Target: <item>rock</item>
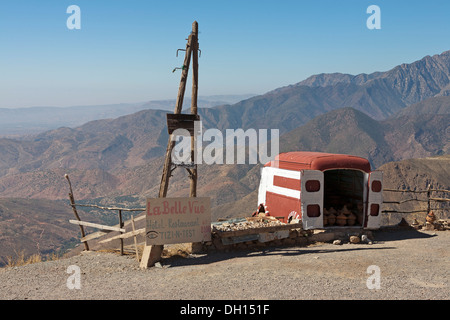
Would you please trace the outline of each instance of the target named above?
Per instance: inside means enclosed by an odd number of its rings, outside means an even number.
[[[424,227],[422,229],[425,231],[431,231],[435,230],[434,224],[429,222],[426,222]]]
[[[339,240],[334,240],[333,243],[335,245],[341,245],[342,243],[342,241],[338,239]]]
[[[361,241],[359,237],[357,236],[350,236],[349,242],[353,244],[356,244],[360,242]]]
[[[283,244],[289,246],[294,245],[296,241],[294,240],[296,239],[288,238],[283,240]]]
[[[412,224],[411,225],[414,229],[419,230],[421,228],[420,223],[416,220],[418,219],[414,219]]]
[[[307,237],[299,237],[295,239],[296,244],[301,245],[305,245],[309,242],[308,241]]]

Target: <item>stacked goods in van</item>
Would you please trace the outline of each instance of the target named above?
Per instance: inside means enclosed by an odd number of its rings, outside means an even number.
[[[356,209],[351,210],[348,208],[352,208],[352,204],[346,204],[341,209],[337,210],[333,207],[328,208],[324,208],[324,226],[331,226],[335,225],[340,226],[349,226],[362,225],[363,217],[362,208],[360,211],[358,206],[356,206]]]
[[[331,209],[324,208],[324,225],[328,226],[332,226],[335,225],[336,221],[336,216],[337,212],[334,208],[334,207],[329,208]]]

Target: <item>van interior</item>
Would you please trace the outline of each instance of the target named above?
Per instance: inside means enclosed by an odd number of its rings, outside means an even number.
[[[324,226],[362,226],[364,214],[363,206],[364,196],[364,173],[358,170],[344,169],[336,169],[334,170],[328,170],[324,172]]]

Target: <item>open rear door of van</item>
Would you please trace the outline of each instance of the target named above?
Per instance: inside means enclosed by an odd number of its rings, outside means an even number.
[[[303,228],[307,230],[317,228],[323,228],[323,206],[324,184],[324,175],[322,171],[314,170],[301,170],[301,204]]]
[[[369,177],[368,192],[368,201],[366,217],[366,222],[365,227],[368,229],[376,229],[380,228],[381,224],[381,211],[383,200],[383,184],[383,173],[380,171],[375,171],[370,173]]]

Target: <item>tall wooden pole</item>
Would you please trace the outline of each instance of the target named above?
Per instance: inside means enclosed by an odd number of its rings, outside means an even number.
[[[180,114],[182,110],[186,85],[190,63],[192,50],[192,44],[193,34],[191,34],[188,39],[186,47],[186,51],[184,63],[182,68],[182,72],[178,94],[174,114]],[[175,141],[172,141],[172,136],[169,137],[168,145],[166,151],[165,160],[159,193],[160,198],[166,197],[168,188],[168,184],[169,180],[172,161],[172,152],[175,145]]]
[[[191,109],[191,114],[197,115],[198,111],[197,105],[198,91],[198,51],[199,47],[198,42],[198,24],[195,20],[192,27],[192,55],[193,71],[192,86]],[[194,163],[195,157],[196,147],[196,143],[195,132],[191,139],[191,159],[194,166],[191,171],[190,182],[190,197],[197,197],[197,164]]]
[[[197,91],[194,87],[197,88],[198,66],[198,44],[197,40],[198,30],[198,26],[197,22],[193,22],[193,29],[187,40],[186,51],[177,98],[174,114],[181,114],[186,86],[192,53],[194,52],[194,76],[193,92],[191,112],[197,114]],[[172,164],[172,152],[175,145],[175,141],[172,141],[172,136],[170,136],[168,141],[159,192],[159,198],[164,198],[167,194]],[[146,268],[153,265],[162,258],[163,245],[154,245],[150,248],[145,246],[140,266],[142,268]],[[197,171],[195,166],[191,179],[191,197],[195,197],[196,193]],[[194,148],[191,148],[192,154],[192,158],[194,155]],[[194,142],[191,139],[191,147]]]

